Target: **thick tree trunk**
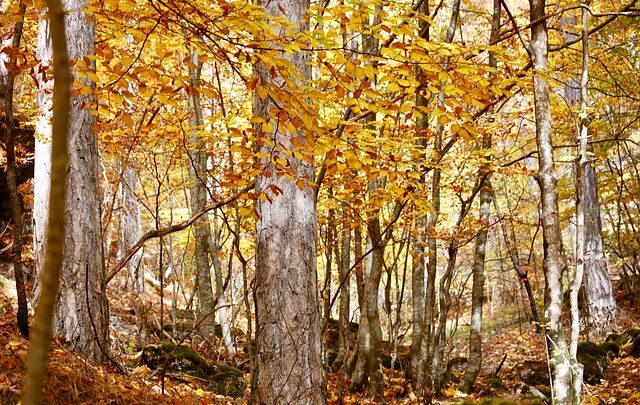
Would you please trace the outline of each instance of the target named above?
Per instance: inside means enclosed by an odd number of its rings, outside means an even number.
[[[64,218],[66,233],[59,293],[55,311],[54,333],[64,338],[72,347],[99,361],[105,361],[108,348],[108,303],[105,291],[105,274],[103,265],[102,244],[99,209],[100,205],[98,178],[98,156],[97,139],[92,129],[94,118],[90,110],[94,101],[93,95],[81,90],[73,99],[70,111],[68,137],[69,168],[66,183],[66,209]],[[85,0],[70,0],[63,2],[66,10],[67,44],[70,60],[82,61],[94,54],[95,33],[93,24],[83,11],[87,5]],[[36,198],[34,209],[36,248],[36,267],[42,269],[42,243],[48,202],[44,196],[48,193],[47,181],[50,170],[51,150],[49,145],[42,147],[43,141],[36,145],[36,178],[34,182]],[[50,97],[43,92],[39,96],[39,107],[44,114],[38,126],[42,139],[49,139],[50,129],[47,114],[50,104]],[[48,22],[43,19],[41,23],[39,49],[44,64],[50,60]],[[86,78],[74,77],[90,89],[96,85]],[[88,68],[94,70],[96,65],[90,61]]]
[[[562,281],[563,265],[561,254],[561,248],[558,203],[557,176],[555,170],[551,131],[551,115],[548,84],[545,76],[547,72],[548,41],[545,15],[545,0],[530,0],[530,20],[532,21],[530,50],[533,66],[534,103],[539,166],[537,180],[541,190],[544,251],[543,267],[545,272],[546,287],[545,302],[545,322],[547,329],[548,343],[551,359],[553,389],[552,394],[554,403],[569,404],[574,402],[575,395],[572,381],[569,352],[564,335],[562,323],[563,295]]]
[[[604,248],[602,236],[602,228],[595,170],[591,163],[587,163],[584,168],[583,175],[583,197],[585,221],[585,250],[584,254],[585,280],[584,284],[588,306],[588,317],[591,330],[597,336],[604,336],[615,323],[615,316],[617,308],[610,277],[604,255]]]
[[[380,223],[378,214],[376,213],[375,218],[369,222],[367,226],[369,235],[372,242],[371,265],[369,269],[368,276],[365,281],[366,300],[366,314],[369,328],[370,347],[368,359],[369,383],[373,399],[379,401],[383,399],[383,377],[381,355],[382,333],[379,314],[378,295],[383,266],[385,246],[380,234]]]
[[[258,404],[295,403],[322,404],[326,402],[321,348],[322,342],[317,282],[316,246],[317,240],[317,216],[314,190],[306,184],[314,180],[314,163],[296,157],[292,152],[297,149],[302,153],[310,153],[311,147],[307,142],[308,137],[300,132],[289,132],[284,125],[274,123],[274,130],[258,123],[258,130],[265,131],[260,136],[276,145],[275,149],[266,142],[261,147],[262,155],[261,162],[267,175],[260,175],[256,182],[256,195],[269,197],[257,199],[256,210],[259,218],[256,224],[256,271],[257,367],[257,385],[251,402]],[[284,16],[303,30],[307,28],[308,0],[285,0],[280,2],[259,1],[267,13],[276,16]],[[310,78],[309,54],[303,51],[281,55],[290,61],[303,81]],[[289,88],[281,78],[273,78],[266,67],[259,62],[254,70],[259,83],[270,84],[292,92],[297,90]],[[274,116],[272,110],[279,108],[268,98],[261,99],[257,94],[254,99],[254,116],[268,120]],[[286,176],[273,165],[276,158],[287,162],[285,167],[292,177]],[[300,188],[295,182],[299,180],[303,182]],[[292,98],[303,97],[296,93]]]

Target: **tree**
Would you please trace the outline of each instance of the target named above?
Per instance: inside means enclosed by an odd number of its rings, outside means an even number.
[[[95,119],[91,111],[94,100],[93,91],[95,84],[91,78],[96,66],[91,57],[94,53],[95,28],[92,18],[83,12],[88,4],[85,0],[68,0],[64,5],[67,12],[66,23],[68,39],[69,59],[75,62],[74,77],[75,87],[72,94],[72,106],[69,112],[69,127],[68,144],[69,164],[65,195],[67,209],[64,216],[65,234],[62,269],[60,279],[60,290],[56,303],[54,333],[63,338],[74,348],[99,361],[106,361],[108,348],[108,324],[109,320],[102,247],[102,239],[100,221],[100,197],[98,179],[98,153],[97,140],[92,127]],[[51,154],[51,146],[43,141],[36,145],[36,169],[34,183],[36,203],[34,209],[36,252],[41,252],[43,248],[42,237],[47,226],[45,218],[49,208],[47,200]],[[39,45],[42,61],[47,64],[50,59],[50,26],[48,20],[43,18],[41,23]],[[47,92],[44,88],[39,97],[40,107],[43,114],[38,131],[46,140],[51,129],[46,122],[49,103]],[[44,263],[41,253],[36,253],[36,266],[41,274]]]
[[[256,182],[257,201],[255,206],[258,217],[256,224],[256,284],[255,288],[257,329],[256,333],[257,355],[257,385],[252,393],[254,403],[307,403],[322,404],[326,402],[321,351],[321,329],[316,275],[317,270],[316,257],[317,222],[314,190],[311,186],[314,176],[312,159],[304,159],[304,152],[309,153],[314,135],[286,123],[294,123],[283,112],[303,114],[306,102],[298,90],[310,76],[309,54],[305,51],[295,51],[282,56],[292,67],[284,77],[271,75],[263,60],[256,64],[255,71],[259,86],[277,85],[290,93],[289,98],[276,100],[257,91],[255,97],[253,115],[263,121],[257,125],[262,141],[260,146],[262,171]],[[286,16],[301,32],[307,28],[308,2],[303,0],[288,0],[280,2],[260,2],[266,12],[274,16]],[[283,103],[296,103],[286,107]]]
[[[545,76],[547,70],[548,48],[548,36],[545,15],[546,0],[530,0],[531,41],[528,51],[531,57],[534,71],[533,75],[534,105],[539,168],[536,177],[541,190],[542,206],[542,222],[544,246],[544,256],[543,265],[546,280],[545,301],[545,322],[548,338],[548,345],[551,358],[553,391],[552,396],[554,403],[563,404],[580,403],[579,392],[575,392],[571,365],[575,363],[575,356],[571,359],[564,335],[562,319],[563,299],[562,277],[564,266],[561,251],[557,177],[555,166],[552,138],[552,124],[548,82]],[[581,374],[577,377],[581,380]]]
[[[51,29],[54,75],[53,103],[51,173],[48,221],[50,228],[47,234],[46,257],[41,279],[42,294],[36,310],[27,362],[27,373],[24,386],[23,403],[30,405],[39,405],[42,401],[42,389],[47,369],[47,357],[61,269],[63,264],[65,213],[65,201],[66,175],[68,159],[67,142],[67,134],[69,121],[71,77],[68,54],[65,41],[65,11],[60,1],[50,0],[47,4]]]
[[[17,129],[14,124],[13,103],[16,64],[17,60],[16,56],[12,56],[9,61],[9,67],[0,79],[0,89],[3,89],[5,94],[0,94],[0,97],[4,96],[4,144],[6,152],[6,172],[7,186],[10,197],[11,214],[13,219],[13,247],[12,251],[14,276],[18,301],[17,324],[21,334],[25,338],[29,337],[28,308],[24,277],[22,254],[24,226],[23,222],[23,205],[22,200],[18,193],[16,154],[15,142]],[[20,1],[19,10],[20,19],[14,26],[12,41],[13,52],[17,52],[22,36],[26,5]],[[5,69],[4,63],[0,72]]]
[[[194,90],[190,95],[191,112],[190,125],[191,136],[190,141],[193,145],[189,153],[189,172],[192,181],[189,188],[190,196],[190,205],[192,216],[206,207],[207,199],[207,169],[205,143],[197,134],[202,129],[203,121],[199,97],[196,92],[199,88],[201,69],[202,68],[197,50],[193,49],[190,53],[191,63],[195,66],[190,69],[191,85]],[[208,238],[209,234],[209,217],[206,213],[196,221],[194,228],[195,242],[195,256],[198,298],[198,318],[200,322],[202,334],[208,339],[215,331],[215,324],[214,311],[216,304],[213,294],[211,279]]]

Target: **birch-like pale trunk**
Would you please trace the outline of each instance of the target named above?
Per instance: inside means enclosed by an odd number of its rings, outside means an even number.
[[[140,210],[136,192],[139,182],[138,174],[135,168],[128,165],[123,168],[122,179],[120,186],[120,197],[122,210],[121,212],[118,247],[118,255],[121,260],[126,253],[141,237],[141,223]],[[142,249],[136,252],[127,265],[127,285],[130,285],[135,291],[139,293],[144,291],[144,269],[142,265]]]
[[[547,78],[548,36],[545,16],[546,0],[530,0],[531,41],[529,50],[533,66],[534,105],[539,169],[536,177],[541,191],[542,207],[542,221],[544,248],[544,256],[543,265],[546,283],[545,300],[545,323],[552,374],[552,401],[558,404],[572,404],[575,397],[568,349],[562,325],[563,293],[562,280],[563,266],[558,201],[557,174],[556,175],[552,138],[552,121]]]

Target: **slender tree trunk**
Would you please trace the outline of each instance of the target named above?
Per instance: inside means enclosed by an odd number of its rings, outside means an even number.
[[[274,149],[266,143],[261,146],[263,171],[269,175],[260,175],[256,182],[256,195],[269,197],[257,199],[256,210],[259,218],[256,224],[256,303],[258,366],[257,385],[251,402],[258,404],[295,403],[322,404],[326,402],[321,348],[322,342],[317,282],[316,245],[317,241],[317,216],[314,191],[308,184],[314,180],[313,160],[300,159],[290,152],[297,150],[303,154],[311,153],[312,145],[308,144],[309,137],[300,131],[290,132],[286,127],[273,121],[273,129],[261,124],[256,125],[260,136],[278,146]],[[307,29],[308,0],[285,0],[280,2],[259,1],[267,13],[276,16],[285,16],[301,30]],[[288,86],[282,78],[272,77],[267,67],[258,62],[254,72],[261,86],[273,85],[297,93],[290,97],[304,103],[304,97]],[[280,55],[291,63],[304,82],[310,78],[309,53],[304,51]],[[254,99],[254,115],[268,121],[273,117],[273,110],[279,108],[268,98],[261,99],[258,93]],[[275,158],[286,160],[287,169],[293,178],[284,175],[272,164]],[[295,184],[298,180],[302,182],[302,188]],[[287,80],[296,80],[290,76]]]
[[[28,309],[23,270],[22,253],[24,226],[23,221],[23,204],[18,192],[15,152],[15,136],[13,112],[13,94],[15,78],[15,73],[9,69],[7,73],[6,82],[2,84],[5,90],[4,98],[5,116],[5,129],[6,169],[7,185],[10,197],[10,203],[13,221],[13,247],[12,252],[13,260],[13,268],[18,305],[17,316],[17,325],[22,337],[29,338]],[[19,21],[14,25],[12,44],[13,49],[17,50],[21,42],[24,17],[26,5],[20,1],[19,12]],[[10,57],[11,66],[16,64],[16,57]]]
[[[122,259],[126,253],[139,239],[141,235],[141,223],[140,212],[136,192],[139,181],[138,174],[135,168],[126,165],[123,169],[121,185],[121,201],[122,211],[119,230],[120,236],[118,243],[119,245],[119,257]],[[127,284],[130,284],[136,292],[141,293],[144,289],[144,270],[142,266],[142,250],[138,250],[127,265],[128,270],[127,279]]]
[[[213,294],[209,257],[209,247],[208,243],[209,229],[209,216],[205,214],[194,223],[195,258],[196,268],[198,303],[198,320],[202,320],[200,327],[201,332],[208,340],[215,332],[215,319],[214,312],[216,303]],[[192,114],[189,121],[191,128],[189,159],[189,171],[191,182],[189,189],[191,214],[193,215],[205,208],[207,201],[207,190],[206,186],[207,168],[205,142],[197,136],[203,122],[199,96],[193,91],[190,96]],[[201,65],[197,51],[191,50],[191,61],[194,66],[190,71],[192,84],[195,89],[199,86]]]
[[[342,284],[340,292],[339,317],[339,324],[340,330],[337,355],[332,365],[333,369],[341,368],[349,351],[351,339],[350,316],[350,304],[351,296],[350,292],[351,286],[350,280],[351,244],[351,234],[350,221],[346,213],[349,208],[344,203],[343,208],[343,226],[341,242],[341,255],[339,263],[339,273]]]
[[[67,134],[69,121],[71,84],[71,74],[65,38],[65,11],[60,1],[48,0],[47,5],[50,22],[52,46],[47,48],[56,56],[53,60],[55,85],[53,92],[53,103],[51,129],[52,149],[51,160],[53,164],[51,172],[50,185],[51,194],[47,201],[50,230],[47,235],[46,257],[40,281],[42,285],[42,295],[35,312],[35,318],[32,327],[31,341],[27,361],[27,371],[24,381],[24,390],[22,402],[27,405],[38,405],[42,403],[42,390],[47,370],[47,356],[49,349],[54,312],[63,260],[65,228],[65,192],[68,157],[67,144]]]
[[[207,236],[210,257],[213,265],[215,282],[215,289],[216,293],[214,302],[217,303],[216,311],[222,334],[222,338],[226,349],[231,358],[235,358],[236,352],[232,334],[231,321],[227,309],[228,304],[225,295],[225,287],[222,274],[222,267],[218,253],[220,249],[220,232],[218,228],[218,218],[216,213],[214,213],[213,221],[213,233],[208,225],[206,228],[209,232]]]
[[[411,377],[414,389],[420,395],[424,393],[424,377],[426,357],[422,352],[425,321],[425,301],[426,297],[425,286],[425,274],[428,262],[427,226],[429,222],[428,213],[416,218],[416,233],[412,248],[413,249],[412,284],[412,329],[411,354]],[[424,159],[428,144],[427,133],[429,122],[428,116],[423,111],[424,115],[416,120],[416,129],[418,133],[418,143],[422,150],[420,158]],[[430,36],[429,23],[420,19],[419,30],[424,32],[423,38],[428,42]],[[427,107],[428,99],[422,91],[417,94],[416,107]],[[429,16],[429,0],[424,0],[418,11],[425,16]],[[426,186],[427,178],[424,174],[419,181],[422,187]],[[418,66],[417,76],[421,77],[422,69]]]
[[[563,404],[573,403],[574,387],[572,383],[569,352],[564,335],[562,324],[563,294],[562,281],[563,264],[561,254],[557,180],[553,153],[551,115],[548,84],[546,77],[547,69],[548,41],[546,21],[545,0],[530,0],[530,20],[532,21],[530,50],[533,66],[534,103],[539,166],[537,180],[541,190],[544,251],[543,267],[545,272],[546,287],[545,302],[545,323],[547,328],[548,344],[551,357],[552,379],[553,384],[552,395],[554,403]]]
[[[528,272],[521,264],[517,246],[517,242],[514,230],[513,229],[513,222],[510,218],[507,222],[504,218],[501,222],[501,228],[506,247],[512,263],[520,281],[521,281],[527,294],[532,317],[538,328],[540,327],[540,319],[530,281],[528,277]],[[494,206],[497,216],[501,217],[496,195],[494,190],[493,196]]]
[[[486,155],[488,160],[482,163],[478,176],[487,176],[480,191],[480,208],[479,219],[483,227],[477,235],[473,265],[472,304],[472,311],[469,341],[469,352],[468,361],[464,376],[459,385],[460,390],[467,393],[471,392],[473,385],[482,365],[482,323],[484,296],[486,244],[487,240],[491,201],[493,192],[491,187],[489,167],[491,152]],[[491,30],[489,42],[491,43],[499,38],[501,6],[500,0],[494,0],[493,7]],[[490,131],[486,131],[483,136],[482,147],[485,151],[490,151],[492,147],[492,136]],[[494,55],[490,53],[490,66],[497,67],[497,61]]]

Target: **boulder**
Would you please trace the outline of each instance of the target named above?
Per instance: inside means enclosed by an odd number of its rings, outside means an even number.
[[[144,348],[140,359],[140,363],[152,369],[163,369],[167,371],[181,372],[187,374],[209,381],[209,384],[204,388],[213,391],[217,394],[237,398],[243,395],[246,387],[246,383],[242,371],[236,368],[229,366],[210,362],[201,357],[197,352],[188,346],[184,345],[176,345],[172,343],[165,342],[157,345],[150,345]]]

